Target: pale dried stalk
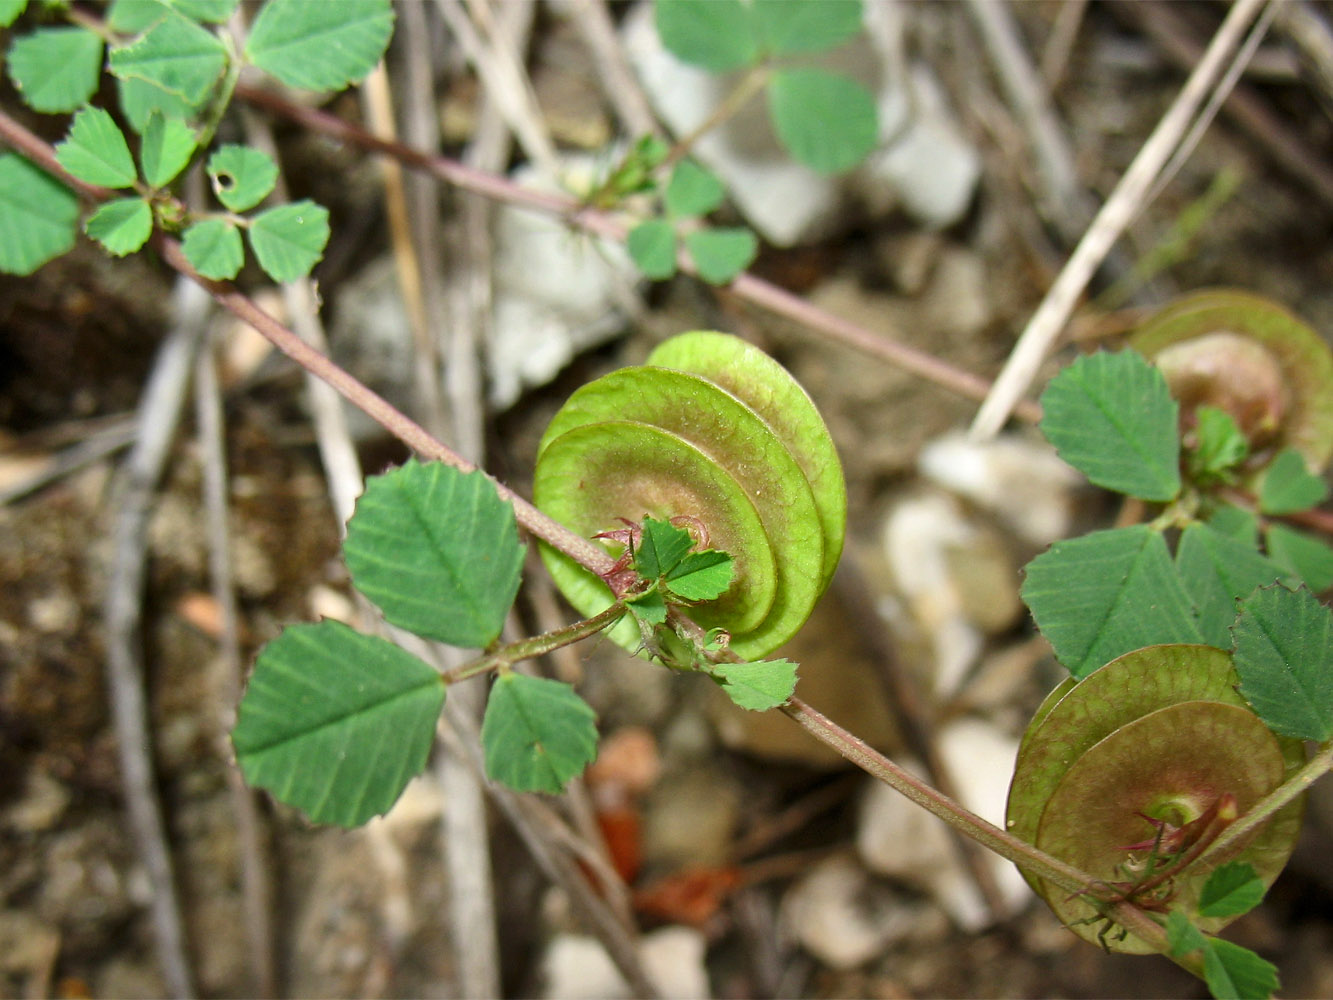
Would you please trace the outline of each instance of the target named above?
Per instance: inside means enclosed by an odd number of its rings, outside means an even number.
[[[1087,283],[1130,221],[1144,205],[1144,198],[1227,65],[1249,25],[1267,0],[1237,0],[1210,44],[1208,50],[1091,225],[1021,335],[1001,373],[975,417],[970,432],[975,440],[994,438],[1026,392],[1068,320]]]
[[[158,959],[169,995],[185,999],[197,995],[186,947],[185,934],[151,755],[148,700],[145,692],[140,638],[148,524],[152,500],[168,458],[189,383],[190,372],[203,332],[209,301],[194,282],[185,280],[175,283],[173,328],[160,348],[139,406],[139,434],[121,470],[117,486],[116,518],[112,528],[113,552],[104,602],[108,686],[120,768],[135,850],[147,873],[152,893],[150,907]]]
[[[231,757],[227,736],[234,724],[244,670],[240,651],[239,620],[231,563],[224,416],[213,347],[207,343],[198,353],[195,375],[196,418],[203,462],[204,498],[212,594],[220,612],[219,654],[224,681],[219,689],[222,704],[217,707],[219,754],[225,761]],[[256,805],[255,792],[246,786],[237,767],[227,767],[228,790],[237,831],[247,952],[256,997],[277,996],[271,916],[271,877],[263,842],[263,820]]]

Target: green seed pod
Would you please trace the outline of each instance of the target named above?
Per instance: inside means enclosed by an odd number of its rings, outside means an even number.
[[[1172,859],[1171,831],[1182,831],[1179,853],[1188,849],[1189,824],[1207,827],[1209,810],[1221,801],[1232,800],[1240,816],[1294,773],[1306,760],[1301,742],[1275,736],[1237,694],[1238,679],[1228,653],[1198,645],[1162,645],[1129,652],[1077,683],[1065,681],[1048,696],[1022,739],[1008,801],[1008,828],[1019,837],[1117,888],[1132,888],[1159,835],[1158,856],[1165,869]],[[1267,886],[1286,864],[1299,831],[1303,799],[1287,805],[1225,857],[1208,857],[1206,864],[1190,864],[1134,901],[1144,906],[1181,907],[1206,933],[1218,931],[1231,918],[1198,918],[1198,892],[1217,865],[1234,860],[1250,863]],[[1145,953],[1151,949],[1134,937],[1105,936],[1092,903],[1023,872],[1063,922],[1085,939],[1125,953]]]
[[[540,442],[534,485],[534,500],[541,510],[585,537],[622,527],[621,519],[694,517],[707,533],[709,546],[731,554],[736,571],[732,587],[719,599],[690,610],[702,626],[727,630],[735,653],[751,660],[768,654],[795,634],[828,584],[841,552],[846,520],[846,497],[841,468],[829,433],[808,395],[780,365],[747,342],[722,333],[692,332],[668,340],[650,355],[648,365],[616,371],[577,390],[555,417]],[[557,585],[580,613],[592,616],[613,600],[606,583],[545,545],[540,554]],[[612,635],[631,650],[639,644],[638,631],[627,621]]]

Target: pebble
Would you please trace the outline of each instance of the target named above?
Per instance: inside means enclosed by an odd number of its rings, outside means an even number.
[[[740,818],[740,790],[735,781],[721,771],[702,762],[693,762],[686,768],[665,774],[645,800],[643,814],[643,857],[646,865],[672,869],[688,866],[716,866],[730,863],[735,834]]]
[[[577,934],[561,934],[551,940],[542,961],[544,985],[542,996],[548,1000],[626,1000],[635,994],[596,938]],[[668,926],[643,936],[639,943],[639,954],[646,974],[663,998],[671,1000],[707,1000],[711,991],[704,962],[706,943],[702,933],[686,927]]]
[[[859,856],[871,871],[912,884],[930,893],[949,916],[963,929],[974,932],[990,924],[990,915],[975,885],[961,863],[951,837],[943,823],[888,786],[874,782],[864,794],[856,841]],[[1018,741],[982,720],[962,719],[947,726],[938,736],[938,750],[954,781],[959,801],[977,814],[1001,827]],[[1032,896],[1016,867],[996,855],[987,859],[1006,906],[1002,917],[1018,911]],[[918,766],[905,765],[916,774],[922,773]]]
[[[927,671],[936,693],[944,698],[955,694],[981,654],[986,634],[1002,633],[1022,615],[1017,568],[1007,546],[995,531],[965,512],[961,503],[941,490],[907,496],[892,507],[883,528],[883,548],[899,605],[885,604],[885,614],[900,631],[908,631],[917,644],[926,646]]]
[[[973,442],[961,431],[939,437],[922,449],[917,468],[924,477],[962,496],[993,513],[1033,546],[1042,547],[1069,535],[1074,506],[1073,491],[1083,483],[1082,476],[1060,459],[1050,446],[1031,437],[1017,434],[1002,435],[988,442]]]
[[[753,101],[729,120],[699,138],[693,154],[721,177],[739,211],[767,242],[784,248],[823,239],[854,221],[863,223],[866,206],[879,215],[900,207],[927,228],[944,229],[961,218],[970,203],[980,176],[980,158],[947,106],[943,91],[925,63],[908,64],[903,52],[905,19],[887,5],[866,5],[866,30],[826,58],[827,67],[858,79],[875,96],[882,144],[856,169],[842,176],[822,175],[797,162],[777,143],[762,100]],[[687,135],[704,122],[735,85],[735,76],[711,73],[683,63],[664,49],[656,32],[651,4],[639,3],[624,20],[622,34],[627,54],[654,108],[676,136]]]
[[[546,384],[580,352],[607,341],[624,329],[633,305],[635,287],[641,279],[623,246],[573,233],[561,219],[511,206],[500,206],[495,216],[494,315],[488,346],[489,403],[499,411],[513,405],[525,389]],[[604,154],[567,154],[561,162],[564,181],[572,190],[587,189],[609,158]],[[539,190],[560,191],[552,182],[523,167],[512,178],[519,183]]]
[[[831,968],[844,971],[863,965],[881,953],[890,942],[906,935],[915,919],[910,910],[897,906],[893,893],[885,884],[876,882],[853,857],[841,853],[822,860],[783,895],[781,917],[797,941],[812,955]]]

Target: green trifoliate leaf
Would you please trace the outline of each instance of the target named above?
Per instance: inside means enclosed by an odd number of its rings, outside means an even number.
[[[149,81],[136,78],[125,79],[117,78],[116,85],[121,112],[132,129],[141,134],[145,131],[153,113],[160,113],[164,118],[186,121],[195,119],[198,108],[177,95],[166,90]]]
[[[1177,552],[1177,566],[1198,611],[1200,630],[1206,643],[1224,649],[1231,647],[1230,629],[1236,618],[1236,600],[1248,596],[1258,588],[1281,580],[1288,582],[1282,567],[1259,553],[1254,545],[1226,536],[1201,523],[1188,525],[1182,535]]]
[[[306,276],[320,259],[330,234],[327,210],[309,199],[267,210],[253,219],[249,232],[250,245],[263,270],[275,281],[286,282]]]
[[[75,244],[79,205],[76,195],[61,183],[18,154],[0,154],[0,273],[28,275],[50,260],[70,250]]]
[[[1203,643],[1192,604],[1161,535],[1142,524],[1128,528],[1100,531],[1057,543],[1026,565],[1022,595],[1041,631],[1051,643],[1058,659],[1078,680],[1125,652],[1163,643]]]
[[[649,517],[644,519],[642,534],[635,555],[634,565],[637,572],[647,579],[663,579],[672,597],[688,601],[714,600],[727,590],[732,580],[733,566],[730,556],[717,550],[691,551],[694,541],[688,532],[665,521]],[[658,592],[653,600],[660,603],[664,597]]]
[[[634,566],[638,573],[645,578],[654,579],[670,573],[693,546],[693,540],[688,531],[671,524],[667,521],[648,517],[643,520],[641,537],[635,553]]]
[[[276,798],[305,812],[313,821],[354,827],[391,808],[410,779],[424,771],[446,690],[440,675],[423,661],[386,640],[361,634],[335,621],[289,626],[261,651],[240,706],[231,739],[246,783],[269,790]]]
[[[8,53],[7,72],[25,103],[36,111],[47,113],[71,112],[85,103],[95,93],[101,69],[102,41],[97,35],[81,27],[41,29],[15,40]]]
[[[508,671],[494,682],[486,707],[481,733],[487,776],[516,790],[558,794],[570,779],[581,773],[596,756],[597,735],[595,711],[567,684]]]
[[[191,226],[185,231],[182,241],[182,251],[195,269],[203,276],[215,280],[231,280],[240,270],[244,260],[242,240],[236,224],[224,219],[206,219]]]
[[[239,145],[224,145],[210,156],[207,167],[214,191],[220,202],[233,212],[244,212],[259,204],[274,188],[278,175],[278,167],[271,157],[257,149]]]
[[[1333,585],[1333,548],[1319,538],[1275,522],[1267,527],[1265,534],[1267,552],[1272,560],[1304,581],[1311,591],[1319,594]]]
[[[1181,488],[1178,461],[1180,445],[1177,425],[1178,407],[1161,372],[1133,351],[1114,353],[1101,352],[1081,357],[1053,378],[1040,399],[1043,410],[1041,429],[1063,459],[1081,471],[1094,484],[1146,500],[1165,501],[1175,498]]]
[[[676,271],[676,234],[671,224],[665,220],[653,219],[638,224],[628,233],[627,248],[632,260],[644,276],[652,280],[662,280],[672,277]]]
[[[150,115],[144,131],[140,151],[140,160],[144,178],[151,187],[160,188],[170,183],[188,163],[196,148],[194,132],[180,118],[166,118],[158,111]]]
[[[518,538],[512,505],[501,499],[494,484],[482,472],[464,473],[440,463],[410,462],[381,476],[370,477],[349,524],[343,552],[355,586],[380,607],[388,621],[420,635],[463,647],[485,647],[498,636],[519,585],[524,549]]]
[[[106,24],[120,35],[137,35],[146,30],[166,15],[169,5],[163,0],[113,0],[106,12]]]
[[[1229,413],[1219,408],[1208,406],[1201,406],[1196,409],[1197,425],[1195,431],[1196,442],[1189,453],[1189,464],[1194,478],[1205,481],[1229,480],[1231,472],[1250,454],[1248,442]]]
[[[1189,919],[1181,910],[1172,910],[1168,916],[1166,927],[1171,954],[1176,957],[1182,957],[1193,951],[1207,947],[1208,939]]]
[[[1263,882],[1258,876],[1253,866],[1245,862],[1228,862],[1214,870],[1209,876],[1200,893],[1198,908],[1200,915],[1206,917],[1231,917],[1245,913],[1257,906],[1262,899],[1266,890]]]
[[[861,85],[848,77],[818,69],[803,68],[780,71],[774,77],[768,91],[769,110],[777,136],[793,158],[819,172],[833,174],[844,172],[858,165],[874,149],[878,139],[878,119],[873,96]]]
[[[664,196],[665,205],[668,212],[677,217],[702,216],[716,209],[723,201],[725,193],[722,183],[713,173],[695,162],[687,159],[679,163],[673,171]]]
[[[1265,1000],[1273,995],[1280,985],[1276,967],[1252,951],[1227,940],[1214,938],[1209,940],[1204,952],[1205,980],[1213,996],[1219,1000]]]
[[[169,9],[158,22],[132,43],[112,49],[109,62],[112,73],[119,77],[146,80],[178,96],[192,106],[202,102],[227,67],[227,50],[217,36],[186,16]]]
[[[713,600],[721,596],[730,587],[734,572],[733,560],[724,552],[709,549],[701,552],[692,552],[683,557],[680,561],[666,576],[667,585],[672,594],[684,600],[693,602]]]
[[[0,0],[0,27],[6,27],[14,22],[26,7],[27,0]]]
[[[1265,513],[1275,515],[1292,513],[1308,509],[1321,503],[1329,497],[1329,486],[1323,479],[1310,473],[1301,454],[1293,449],[1287,449],[1278,454],[1266,470],[1260,489],[1260,509]]]
[[[628,600],[627,605],[636,618],[652,626],[663,624],[666,620],[667,610],[663,595],[659,586],[655,585],[643,593]]]
[[[798,665],[785,659],[737,663],[720,663],[711,668],[712,675],[720,681],[724,690],[735,704],[748,710],[764,711],[781,706],[791,697],[795,689]]]
[[[738,227],[717,228],[709,227],[692,231],[685,236],[684,243],[701,278],[713,285],[725,285],[733,280],[752,263],[758,252],[758,242],[754,233],[747,229]]]
[[[753,15],[761,37],[769,51],[781,55],[821,51],[834,47],[859,32],[862,25],[862,5],[860,0],[752,0]]]
[[[394,17],[390,0],[341,0],[333,4],[323,0],[269,0],[254,22],[244,50],[249,61],[289,86],[314,91],[337,91],[367,75],[383,55],[392,33]]]
[[[1333,736],[1333,613],[1304,588],[1294,592],[1279,585],[1259,590],[1242,602],[1241,612],[1233,628],[1235,666],[1241,682],[1240,691],[1263,721],[1279,735],[1322,742]]]
[[[85,107],[74,116],[67,138],[56,147],[57,159],[63,167],[76,177],[88,183],[113,188],[132,187],[137,177],[134,165],[125,137],[107,111],[94,107]]]
[[[751,9],[739,0],[712,0],[702,3],[697,0],[656,0],[655,17],[658,33],[665,48],[683,62],[715,72],[721,72],[746,66],[756,61],[759,55]]]
[[[237,8],[239,0],[114,0],[107,11],[107,25],[122,35],[136,35],[147,29],[164,17],[169,8],[193,21],[216,24],[223,24]]]
[[[1257,547],[1259,537],[1258,522],[1255,514],[1227,504],[1217,506],[1207,517],[1207,522],[1213,530],[1232,538]]]
[[[85,223],[85,233],[100,244],[111,254],[118,257],[134,252],[141,248],[152,233],[152,211],[147,202],[137,196],[109,201],[98,207]]]
[[[228,20],[237,7],[239,0],[168,0],[169,4],[188,17],[208,23],[221,24]]]

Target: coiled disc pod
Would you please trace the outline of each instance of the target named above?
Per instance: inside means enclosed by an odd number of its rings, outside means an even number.
[[[1252,455],[1293,447],[1302,453],[1311,469],[1323,469],[1333,455],[1333,355],[1317,332],[1277,303],[1251,293],[1232,289],[1215,289],[1187,295],[1153,314],[1130,338],[1129,344],[1161,368],[1182,406],[1182,418],[1192,421],[1192,410],[1205,403],[1228,411],[1248,440]]]
[[[1228,654],[1207,646],[1167,645],[1144,648],[1120,657],[1078,682],[1066,681],[1047,697],[1022,739],[1008,801],[1007,820],[1010,832],[1110,885],[1128,888],[1142,869],[1160,829],[1178,829],[1198,819],[1225,796],[1233,796],[1240,816],[1302,766],[1306,756],[1300,741],[1275,736],[1247,706],[1236,690],[1239,682]],[[1304,800],[1297,798],[1222,857],[1208,855],[1134,902],[1182,909],[1206,933],[1220,929],[1230,918],[1200,918],[1197,914],[1198,896],[1209,874],[1222,862],[1237,860],[1250,863],[1267,886],[1286,864],[1299,830]],[[1090,901],[1023,873],[1064,923],[1088,940],[1121,952],[1144,953],[1151,949],[1135,937],[1106,934]],[[1160,842],[1163,860],[1169,861],[1169,837]]]
[[[619,370],[577,390],[553,419],[539,445],[533,496],[540,510],[588,538],[649,516],[659,519],[690,517],[707,532],[709,546],[729,552],[735,563],[734,583],[721,598],[690,610],[691,616],[702,626],[727,630],[732,651],[748,659],[762,657],[789,639],[801,627],[831,578],[842,549],[846,515],[845,485],[832,439],[807,393],[777,362],[740,338],[713,332],[691,332],[667,340],[649,356],[647,365]],[[545,545],[541,556],[558,587],[581,614],[593,615],[612,603],[611,591],[601,579]],[[629,649],[639,645],[639,633],[626,621],[612,635]]]

